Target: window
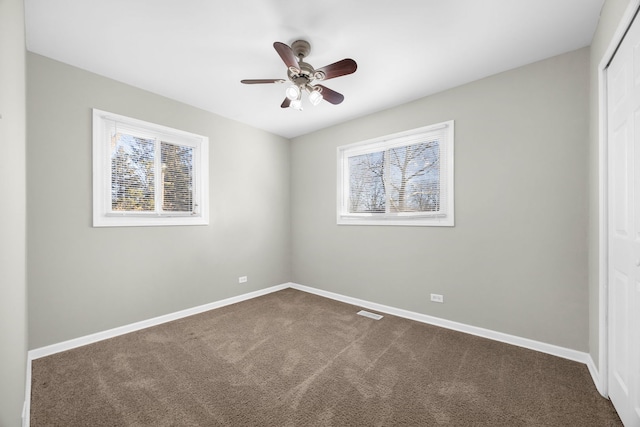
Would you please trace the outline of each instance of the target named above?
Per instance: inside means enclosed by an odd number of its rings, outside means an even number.
[[[114,226],[204,225],[208,224],[208,138],[174,129],[94,109],[93,116],[93,227]]]
[[[449,226],[454,226],[453,160],[454,138],[454,125],[453,121],[438,124],[345,146],[338,147],[338,205],[337,224],[376,225]]]

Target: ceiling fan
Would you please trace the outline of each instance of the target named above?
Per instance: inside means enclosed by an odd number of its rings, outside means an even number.
[[[302,39],[292,43],[291,47],[281,42],[276,42],[272,45],[288,68],[288,79],[293,84],[286,89],[286,97],[280,107],[285,108],[289,107],[302,111],[302,93],[307,91],[309,100],[314,106],[319,104],[323,99],[334,105],[340,104],[344,99],[343,95],[315,82],[322,81],[354,73],[358,67],[354,59],[345,59],[317,69],[302,60],[310,53],[310,44]],[[256,84],[287,83],[286,79],[249,79],[240,81],[244,84]]]

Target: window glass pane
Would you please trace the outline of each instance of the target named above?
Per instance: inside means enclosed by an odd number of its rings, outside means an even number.
[[[454,226],[454,136],[454,120],[435,124],[338,147],[338,185],[337,224],[349,225]]]
[[[193,225],[205,225],[209,224],[208,201],[209,162],[208,137],[99,110],[93,109],[93,227]]]
[[[383,179],[384,173],[384,151],[383,151],[354,156],[348,158],[349,176],[349,195],[348,208],[350,213],[384,213],[386,204],[385,199],[385,191]]]
[[[117,133],[112,137],[111,146],[111,210],[116,211],[154,211],[155,206],[154,195],[154,139],[145,139],[122,133]]]
[[[177,145],[161,142],[161,149],[162,175],[162,208],[164,211],[181,212],[193,212],[193,153],[194,149],[190,147]]]
[[[432,212],[440,210],[440,145],[438,140],[389,149],[387,153],[388,173],[386,182],[389,202],[389,211],[394,213],[405,212]]]

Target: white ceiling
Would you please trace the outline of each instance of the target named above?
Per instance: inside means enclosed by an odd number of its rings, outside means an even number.
[[[25,0],[28,50],[289,138],[388,108],[493,74],[590,45],[604,0],[325,0],[316,2],[296,0]],[[306,102],[304,112],[280,108],[286,85],[242,85],[240,79],[286,78],[286,67],[272,46],[274,41],[290,44],[299,38],[311,42],[311,52],[306,61],[318,68],[344,58],[353,58],[359,65],[354,74],[330,80],[323,84],[345,95],[345,102],[336,106],[323,102],[315,108]]]

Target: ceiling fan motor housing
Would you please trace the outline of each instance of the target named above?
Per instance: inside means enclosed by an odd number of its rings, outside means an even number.
[[[315,75],[317,74],[311,65],[303,61],[299,61],[298,66],[299,69],[293,69],[293,66],[289,70],[289,79],[295,84],[299,86],[303,86],[311,82],[315,79],[319,77]]]
[[[310,43],[304,40],[296,40],[291,46],[291,48],[297,58],[301,59],[306,57],[309,55],[311,47],[310,48]]]
[[[298,69],[291,67],[289,69],[289,79],[298,86],[303,87],[310,83],[316,79],[321,79],[325,76],[321,73],[316,73],[313,67],[309,64],[303,61],[304,58],[309,55],[311,47],[310,48],[310,43],[304,40],[297,40],[291,44],[291,49],[298,60]]]

